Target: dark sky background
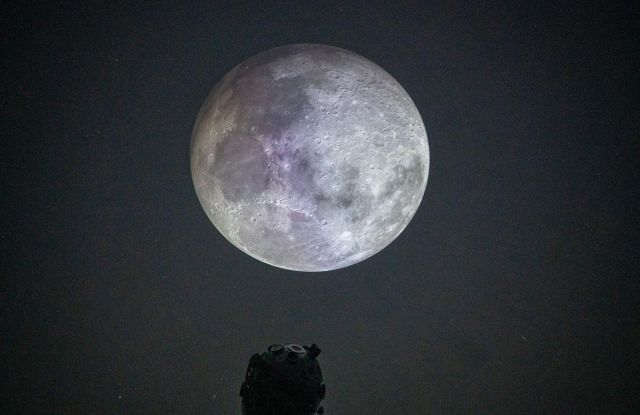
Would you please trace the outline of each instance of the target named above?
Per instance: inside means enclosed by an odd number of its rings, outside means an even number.
[[[640,324],[639,237],[640,141],[638,137],[638,8],[607,3],[569,7],[553,2],[478,2],[294,2],[189,1],[168,2],[4,6],[2,29],[3,69],[0,321],[0,413],[26,414],[240,414],[239,390],[250,355],[278,342],[318,343],[327,390],[327,415],[402,414],[639,413],[638,389]],[[431,169],[425,197],[414,219],[398,239],[374,257],[346,269],[322,273],[298,273],[270,267],[238,251],[215,230],[199,204],[190,178],[189,139],[197,112],[212,87],[232,66],[261,51],[284,43],[324,43],[355,51],[382,66],[403,85],[420,110],[429,136]]]

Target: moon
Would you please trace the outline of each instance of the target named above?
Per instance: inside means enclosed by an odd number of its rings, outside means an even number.
[[[190,157],[192,178],[199,201],[212,223],[227,240],[250,256],[271,265],[290,270],[313,272],[333,270],[353,265],[377,253],[397,238],[414,216],[424,195],[429,171],[429,150],[426,130],[415,104],[399,83],[381,67],[356,53],[335,47],[317,44],[292,44],[264,51],[239,64],[223,77],[206,99],[196,119],[191,140]]]

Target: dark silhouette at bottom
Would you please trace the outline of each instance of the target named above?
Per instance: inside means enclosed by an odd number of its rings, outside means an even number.
[[[295,344],[274,344],[261,354],[255,354],[251,357],[240,393],[242,400],[242,415],[304,415],[323,414],[325,409],[319,404],[325,396],[326,389],[317,357],[321,351],[315,344],[308,346],[302,346]]]

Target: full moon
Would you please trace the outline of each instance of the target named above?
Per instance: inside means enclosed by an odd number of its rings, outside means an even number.
[[[350,266],[375,254],[392,242],[407,226],[418,209],[426,187],[429,168],[429,149],[425,128],[415,104],[399,83],[382,68],[360,55],[340,48],[316,44],[294,44],[271,49],[253,56],[232,69],[214,88],[205,101],[197,117],[192,135],[190,154],[192,178],[199,201],[211,221],[223,236],[238,248],[256,259],[280,268],[301,271],[326,271]]]

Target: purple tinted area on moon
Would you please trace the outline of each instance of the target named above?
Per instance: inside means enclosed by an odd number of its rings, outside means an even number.
[[[393,240],[406,226],[417,209],[426,185],[429,160],[426,132],[416,108],[406,93],[392,77],[370,61],[345,50],[321,45],[290,45],[261,53],[240,64],[224,77],[206,100],[197,118],[192,138],[191,158],[193,180],[199,199],[211,221],[228,240],[247,253],[267,263],[284,268],[305,271],[323,271],[351,265],[373,255]]]
[[[221,189],[223,194],[227,200],[234,201],[246,200],[261,192],[265,187],[268,176],[268,161],[261,144],[256,140],[246,137],[240,137],[234,140],[224,140],[216,145],[216,151],[219,156],[216,162],[212,164],[209,173],[214,176],[222,177],[226,180],[222,181]]]

